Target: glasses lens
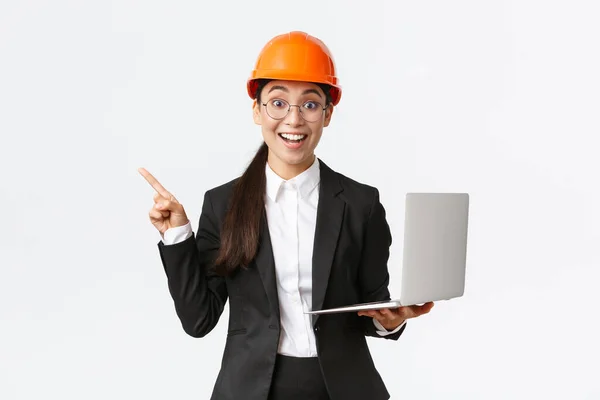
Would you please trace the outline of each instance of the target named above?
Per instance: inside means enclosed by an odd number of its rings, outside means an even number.
[[[267,112],[270,117],[274,119],[283,119],[287,114],[289,109],[289,105],[286,101],[278,99],[272,99],[267,104]]]
[[[323,112],[323,108],[320,103],[312,101],[308,101],[303,104],[300,109],[303,117],[308,122],[314,122],[321,118]]]

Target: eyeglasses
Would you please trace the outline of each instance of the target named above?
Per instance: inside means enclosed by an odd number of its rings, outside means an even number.
[[[322,117],[323,113],[328,107],[328,106],[323,107],[320,103],[313,101],[308,101],[300,105],[290,105],[287,101],[279,99],[274,99],[266,103],[261,104],[266,107],[267,114],[272,118],[276,120],[280,120],[285,118],[291,109],[291,107],[298,107],[300,114],[305,121],[310,122],[314,122],[318,120]]]

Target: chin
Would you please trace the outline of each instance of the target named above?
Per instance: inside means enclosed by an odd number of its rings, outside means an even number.
[[[292,165],[296,165],[300,164],[305,161],[305,158],[295,157],[282,157],[281,159],[285,164]]]
[[[308,159],[312,159],[313,153],[307,148],[300,151],[295,151],[287,148],[279,143],[275,143],[277,144],[271,148],[275,155],[282,163],[293,166],[305,163]]]

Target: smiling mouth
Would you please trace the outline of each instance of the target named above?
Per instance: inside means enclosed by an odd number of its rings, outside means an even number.
[[[305,140],[308,136],[309,135],[299,134],[293,134],[279,133],[278,135],[285,141],[291,143],[299,143]]]

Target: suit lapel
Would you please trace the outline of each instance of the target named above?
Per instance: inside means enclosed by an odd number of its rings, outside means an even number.
[[[334,171],[331,169],[319,159],[320,167],[320,177],[319,200],[317,210],[317,214],[312,263],[312,310],[320,310],[323,306],[333,260],[336,249],[342,223],[345,205],[344,201],[336,196],[343,190]],[[317,322],[319,315],[313,315],[313,325]]]
[[[319,159],[320,171],[319,200],[318,204],[312,263],[312,310],[320,310],[323,306],[328,282],[339,235],[342,223],[345,205],[344,201],[337,196],[343,190],[335,172]],[[269,300],[271,311],[280,319],[280,313],[276,279],[275,264],[266,215],[263,214],[261,221],[261,235],[260,243],[255,261],[266,293]],[[317,322],[319,315],[313,315],[313,324]]]
[[[270,304],[271,311],[274,312],[278,320],[280,316],[279,304],[275,271],[275,265],[272,247],[268,225],[264,212],[261,221],[261,227],[260,242],[255,260],[265,290]]]

